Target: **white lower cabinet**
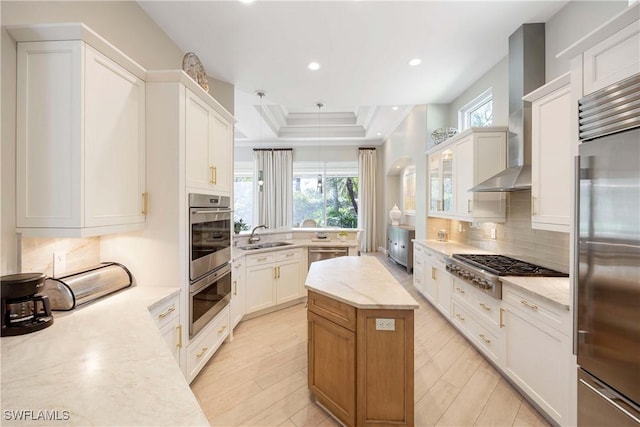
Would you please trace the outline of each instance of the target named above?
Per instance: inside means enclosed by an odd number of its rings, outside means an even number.
[[[504,359],[505,344],[503,331],[501,330],[502,322],[500,307],[500,301],[488,295],[453,277],[452,284],[453,292],[451,318],[453,324],[488,358],[497,366],[501,366]]]
[[[245,275],[244,258],[233,261],[232,276],[231,303],[230,301],[230,320],[231,328],[234,329],[240,321],[246,312],[246,284]]]
[[[569,332],[571,321],[569,311],[549,304],[540,298],[507,286],[503,286],[504,329],[506,337],[506,350],[503,372],[560,425],[568,425],[572,422],[568,412],[571,393],[575,393],[575,381],[572,381],[571,372],[575,372],[575,366],[572,362]]]
[[[167,301],[161,302],[150,307],[150,314],[154,319],[161,333],[179,366],[180,364],[183,345],[182,328],[180,321],[179,298],[179,293]]]
[[[418,245],[414,246],[414,285],[418,291],[440,311],[445,317],[449,318],[451,311],[451,285],[453,277],[445,269],[446,265],[444,256]]]
[[[229,335],[229,307],[227,306],[188,344],[186,351],[186,361],[187,377],[188,383],[192,381],[219,347]]]
[[[414,267],[413,272],[413,284],[415,288],[420,294],[425,295],[425,276],[426,266],[427,260],[426,249],[419,245],[414,243],[414,249],[413,253],[414,259],[413,263]]]
[[[304,277],[303,254],[301,248],[294,248],[246,256],[246,314],[252,313],[294,300],[304,296]]]

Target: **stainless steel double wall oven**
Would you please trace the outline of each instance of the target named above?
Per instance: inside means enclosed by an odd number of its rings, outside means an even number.
[[[231,270],[230,266],[231,252],[232,214],[229,197],[216,195],[189,194],[189,269],[190,284],[189,295],[189,334],[190,338],[194,336],[223,309],[229,304],[231,289]]]

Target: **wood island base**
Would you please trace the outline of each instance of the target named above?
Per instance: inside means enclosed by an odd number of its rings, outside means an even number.
[[[380,426],[385,425],[414,426],[414,309],[361,309],[310,290],[308,294],[308,386],[318,403],[346,426]]]

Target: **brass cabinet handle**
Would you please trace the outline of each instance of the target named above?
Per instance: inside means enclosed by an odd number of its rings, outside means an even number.
[[[209,183],[215,185],[216,183],[216,175],[217,175],[215,166],[211,166],[209,167],[210,173],[210,178]]]
[[[204,347],[200,350],[202,351],[196,355],[197,358],[201,358],[205,353],[208,349],[208,347]]]
[[[503,320],[503,314],[505,310],[502,308],[500,308],[500,314],[499,327],[502,328],[505,326]]]
[[[237,281],[235,280],[233,281],[234,287],[234,293],[233,291],[234,296],[237,295]]]
[[[436,271],[438,270],[434,267],[432,267],[432,272],[431,276],[433,280],[437,280]]]
[[[277,279],[278,278],[277,273],[277,267],[273,267],[274,279]]]
[[[177,342],[176,347],[178,348],[182,348],[182,325],[178,325],[177,327],[176,325],[177,337]]]
[[[486,338],[484,334],[479,334],[479,336],[484,342],[488,344],[491,343],[491,340]]]
[[[458,287],[455,288],[459,293],[464,294],[465,292],[464,290]]]
[[[464,317],[459,314],[456,314],[456,317],[460,319],[462,321],[466,320],[465,319]]]
[[[222,333],[227,329],[227,325],[224,325],[216,332],[221,333]]]
[[[491,311],[491,307],[490,307],[483,303],[479,303],[479,305],[483,308],[488,311]]]
[[[280,278],[280,266],[278,266],[277,269],[277,278]]]
[[[165,312],[158,314],[158,318],[161,319],[162,319],[174,311],[175,311],[175,306],[172,305],[172,306],[168,308]]]
[[[267,259],[267,257],[261,257],[263,258],[258,258],[257,261],[259,262],[266,261]]]
[[[214,180],[213,184],[216,185],[217,185],[217,167],[215,166],[213,166],[214,176]]]
[[[286,257],[291,257],[295,255],[295,253],[290,253],[286,254]]]
[[[467,205],[467,213],[471,213],[472,212],[471,207],[471,202],[473,202],[469,199],[468,198]]]
[[[148,192],[144,192],[143,194],[142,192],[142,209],[141,211],[142,215],[147,215],[148,213],[148,208],[149,194]]]
[[[521,303],[526,306],[534,310],[538,310],[539,307],[536,305],[529,302],[525,300],[522,300]]]
[[[236,265],[235,263],[235,268],[239,268],[243,265],[241,263],[237,263]]]

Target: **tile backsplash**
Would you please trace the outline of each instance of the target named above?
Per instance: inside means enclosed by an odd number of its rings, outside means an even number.
[[[100,241],[99,237],[86,238],[35,238],[23,237],[21,240],[21,272],[40,272],[49,276],[53,276],[53,256],[54,252],[61,252],[65,254],[66,258],[66,272],[71,272],[95,265],[100,263]]]
[[[437,239],[437,231],[441,229],[447,230],[450,240],[493,252],[509,256],[567,273],[569,272],[569,258],[570,242],[568,233],[555,232],[531,229],[530,192],[524,191],[507,193],[507,220],[504,224],[494,223],[472,223],[428,217],[427,222],[427,239]],[[496,229],[496,239],[491,239],[491,229]]]

